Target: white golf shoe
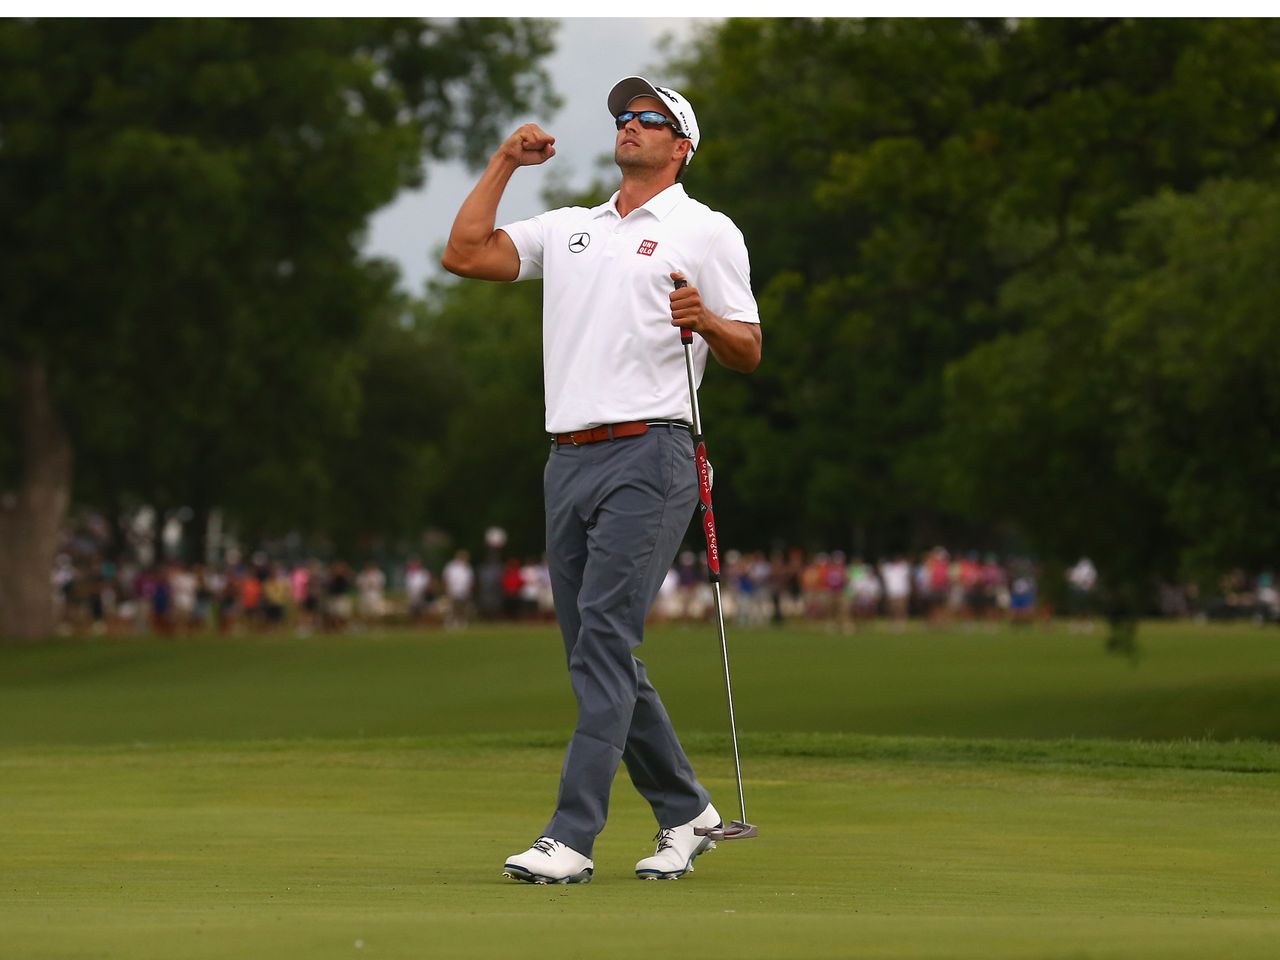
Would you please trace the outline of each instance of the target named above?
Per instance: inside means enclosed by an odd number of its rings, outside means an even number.
[[[556,840],[545,836],[539,838],[528,851],[507,858],[503,868],[502,876],[517,880],[540,884],[589,883],[593,872],[593,861]]]
[[[716,827],[722,824],[721,817],[710,803],[701,814],[686,824],[660,830],[656,837],[657,847],[655,854],[638,862],[635,867],[636,877],[643,879],[676,879],[688,872],[693,872],[693,860],[700,854],[716,847],[716,843],[708,837],[698,836],[694,833],[694,827]]]

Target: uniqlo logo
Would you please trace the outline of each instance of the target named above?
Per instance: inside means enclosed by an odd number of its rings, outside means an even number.
[[[657,245],[657,241],[647,240],[643,240],[637,252],[639,255],[652,256],[656,249]]]

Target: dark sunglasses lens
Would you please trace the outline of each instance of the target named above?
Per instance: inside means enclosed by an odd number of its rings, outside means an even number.
[[[634,118],[647,128],[654,129],[666,126],[675,127],[674,123],[661,114],[654,111],[635,112],[627,111],[615,117],[616,128],[621,129]]]

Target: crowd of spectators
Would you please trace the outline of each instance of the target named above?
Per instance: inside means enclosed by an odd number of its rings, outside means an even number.
[[[542,559],[505,556],[493,549],[478,564],[462,549],[434,568],[417,557],[391,564],[365,563],[357,569],[340,560],[276,561],[261,551],[244,560],[232,552],[224,564],[190,565],[177,562],[144,565],[60,556],[51,581],[63,630],[76,633],[296,632],[300,634],[407,626],[434,626],[460,630],[475,620],[552,621],[554,617],[549,574]],[[851,632],[876,621],[899,626],[913,619],[933,624],[1031,623],[1056,615],[1087,621],[1099,614],[1098,573],[1087,558],[1068,569],[1054,606],[1040,594],[1040,571],[1030,559],[950,552],[940,547],[914,557],[899,555],[872,561],[838,552],[807,553],[802,550],[726,554],[721,579],[725,618],[744,626],[803,621]],[[1251,579],[1236,571],[1223,585],[1223,593],[1204,605],[1190,588],[1163,589],[1156,612],[1172,616],[1244,617],[1280,621],[1280,595],[1269,572]],[[702,554],[686,550],[666,576],[652,614],[657,621],[701,620],[713,614],[713,596]]]
[[[260,551],[244,561],[233,552],[224,564],[189,564],[174,562],[150,565],[94,560],[78,562],[61,554],[53,571],[52,584],[60,622],[66,632],[121,633],[267,632],[288,629],[300,634],[356,630],[401,625],[464,627],[474,619],[530,619],[551,617],[550,586],[544,563],[508,559],[493,569],[493,561],[474,568],[466,551],[459,551],[436,571],[416,557],[387,566],[369,560],[358,569],[341,560],[281,562]]]
[[[1038,572],[1032,562],[1017,557],[1004,562],[990,554],[967,553],[953,557],[945,548],[939,547],[913,558],[902,554],[872,561],[838,551],[809,554],[802,550],[726,554],[721,584],[726,616],[746,625],[802,619],[850,630],[882,618],[898,624],[914,618],[936,623],[959,621],[997,621],[1026,622],[1047,615],[1048,609],[1037,597]],[[699,556],[685,551],[664,584],[657,604],[660,617],[699,616],[713,601],[709,588],[704,588]],[[1091,609],[1098,576],[1086,559],[1072,572],[1080,589],[1076,609],[1082,614]]]

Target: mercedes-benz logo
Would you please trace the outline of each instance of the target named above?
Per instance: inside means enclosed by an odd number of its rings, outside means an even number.
[[[578,253],[582,252],[589,246],[591,238],[589,234],[585,232],[580,232],[571,236],[568,246],[570,251],[574,253]]]

